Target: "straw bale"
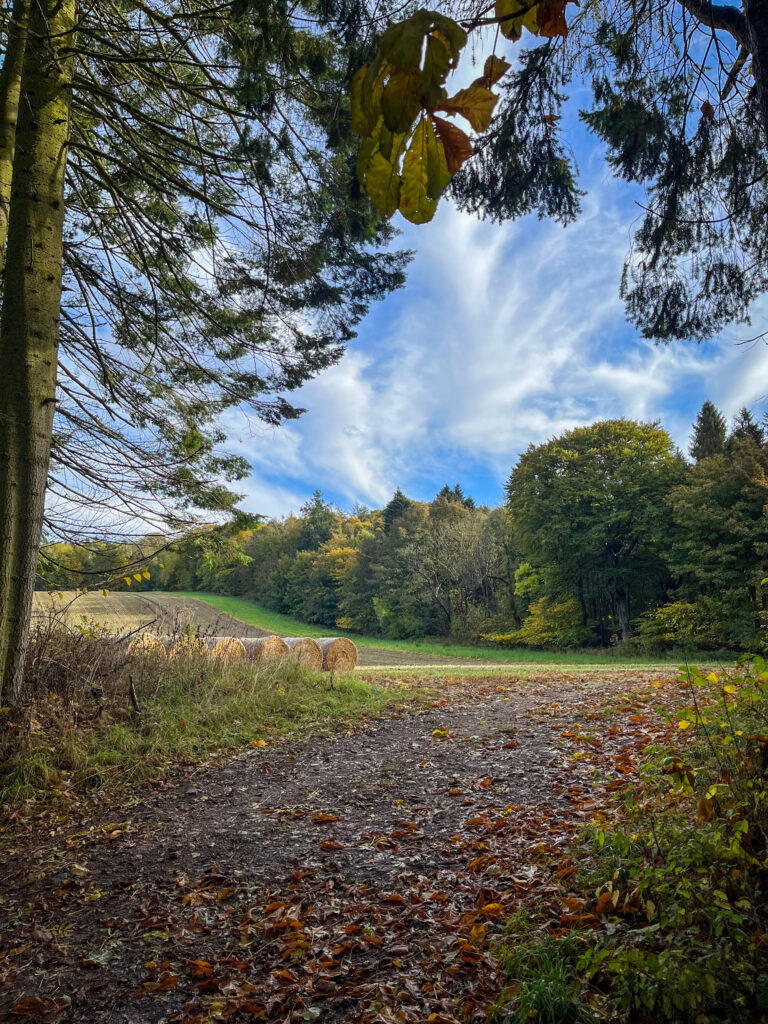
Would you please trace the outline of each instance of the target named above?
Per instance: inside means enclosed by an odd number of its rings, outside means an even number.
[[[288,646],[282,638],[273,634],[264,637],[250,638],[240,638],[249,660],[258,661],[274,661],[286,656],[289,652]]]
[[[355,668],[358,658],[357,649],[354,643],[345,637],[335,637],[333,638],[323,638],[316,640],[323,653],[323,670],[339,672],[349,671]]]
[[[323,666],[323,652],[317,641],[307,637],[285,638],[285,642],[290,649],[291,657],[304,667],[312,671],[320,671]]]
[[[211,646],[211,655],[213,659],[234,660],[243,660],[246,656],[246,650],[244,644],[240,639],[233,637],[215,637],[211,640],[215,641]]]
[[[165,656],[165,646],[160,638],[152,634],[139,634],[131,639],[127,647],[127,652],[132,655],[138,655],[149,654]]]

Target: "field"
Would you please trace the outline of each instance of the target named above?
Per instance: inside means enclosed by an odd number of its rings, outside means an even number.
[[[40,618],[55,612],[70,622],[96,622],[109,629],[125,633],[139,630],[164,633],[189,626],[214,635],[257,636],[273,633],[285,636],[309,636],[350,635],[358,647],[361,667],[468,665],[492,667],[535,665],[550,665],[563,667],[664,668],[680,663],[680,654],[668,657],[619,656],[608,651],[544,652],[451,644],[422,640],[399,641],[345,634],[337,630],[301,622],[242,599],[206,594],[152,592],[148,593],[110,593],[105,596],[98,592],[79,595],[75,592],[35,594],[34,614]]]
[[[176,595],[111,592],[105,596],[98,592],[80,594],[70,591],[48,593],[36,592],[32,614],[39,621],[51,614],[63,616],[70,623],[96,623],[112,631],[126,633],[140,630],[165,634],[191,626],[205,633],[219,635],[261,636],[270,631],[246,624],[202,602]]]

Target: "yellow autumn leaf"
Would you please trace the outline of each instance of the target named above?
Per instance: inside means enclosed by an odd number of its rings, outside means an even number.
[[[679,720],[678,723],[678,729],[684,730],[689,728],[691,723],[686,720]]]
[[[736,691],[736,687],[732,685],[727,685],[723,687],[724,692],[728,694],[734,694]]]
[[[483,75],[475,81],[490,89],[506,72],[512,66],[509,62],[495,55],[491,55],[485,60]]]
[[[145,570],[141,574],[144,579],[149,580],[151,577],[150,572]]]
[[[427,163],[427,194],[430,199],[438,200],[451,180],[451,175],[448,166],[443,142],[438,138],[430,121],[426,121]]]
[[[451,114],[456,113],[466,118],[474,130],[480,132],[486,130],[490,125],[494,109],[499,97],[483,86],[473,82],[471,86],[458,92],[452,97],[447,98],[438,109]]]
[[[432,219],[438,202],[429,198],[428,188],[427,141],[427,121],[423,118],[418,124],[404,158],[403,165],[399,210],[405,218],[415,224],[426,223]]]
[[[391,216],[398,208],[401,192],[401,179],[396,167],[379,152],[375,152],[369,161],[365,177],[365,184],[368,194],[379,211],[385,216]]]
[[[495,15],[500,21],[499,26],[502,33],[505,37],[515,41],[521,38],[523,26],[534,35],[538,35],[539,31],[538,16],[538,5],[526,10],[528,6],[527,0],[495,0]]]
[[[718,682],[718,677],[716,673],[714,672],[710,672],[706,677],[709,682],[716,683]]]
[[[128,576],[124,577],[124,580],[129,587],[131,585],[131,581],[130,577],[126,577]]]
[[[133,577],[136,581],[141,582],[142,578],[142,577],[141,573],[135,573],[134,572]]]
[[[409,131],[414,120],[418,114],[421,106],[420,95],[421,71],[417,68],[410,67],[394,70],[384,87],[381,99],[381,110],[385,124],[392,133],[401,133]]]
[[[351,81],[350,88],[351,120],[352,130],[359,135],[366,137],[375,126],[375,118],[371,124],[370,112],[363,105],[363,87],[370,65],[366,63],[356,72]]]

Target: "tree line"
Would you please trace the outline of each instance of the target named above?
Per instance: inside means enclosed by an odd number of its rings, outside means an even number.
[[[706,649],[764,650],[768,611],[768,429],[744,408],[730,427],[712,402],[704,402],[694,425],[687,462],[660,424],[611,419],[571,430],[523,452],[509,475],[506,503],[496,509],[478,505],[457,485],[443,487],[431,502],[414,501],[399,490],[381,510],[355,506],[349,513],[330,505],[317,490],[295,516],[196,532],[151,559],[163,538],[147,537],[137,546],[105,543],[45,546],[39,583],[63,588],[83,581],[84,573],[103,573],[107,583],[111,563],[147,566],[109,583],[119,588],[200,591],[243,597],[303,621],[391,639],[428,636],[538,647],[612,646],[619,643],[654,650],[681,644]]]

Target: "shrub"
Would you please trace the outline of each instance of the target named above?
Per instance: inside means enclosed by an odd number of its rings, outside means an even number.
[[[717,625],[718,620],[703,603],[678,601],[660,606],[642,615],[635,623],[635,635],[632,639],[632,645],[637,649],[648,651],[668,650],[675,647],[704,650],[717,650],[729,647],[729,638]]]
[[[649,750],[640,770],[641,786],[622,793],[616,817],[587,828],[571,857],[581,867],[571,890],[588,912],[561,937],[525,934],[512,958],[502,946],[500,958],[508,978],[516,983],[505,1004],[506,1020],[542,1022],[552,1019],[530,996],[547,977],[566,1000],[559,1008],[562,1020],[575,1019],[574,1002],[586,1011],[599,1007],[599,1020],[666,1024],[745,1024],[764,1019],[768,1006],[768,705],[768,661],[756,658],[735,675],[687,673],[682,677],[691,702],[672,719],[682,740],[670,749]]]
[[[578,602],[574,599],[553,602],[543,596],[531,605],[529,616],[524,620],[520,629],[510,634],[498,634],[484,635],[483,639],[509,647],[518,646],[537,648],[570,648],[583,646],[593,639],[592,631],[582,625],[582,614]]]

